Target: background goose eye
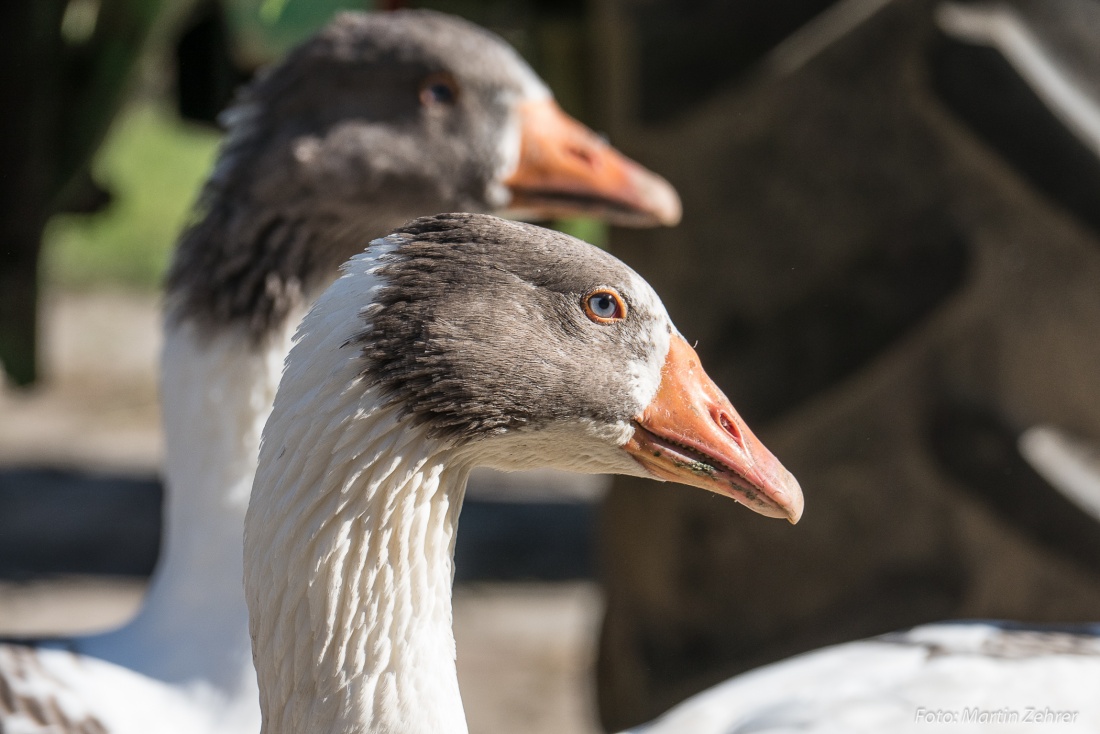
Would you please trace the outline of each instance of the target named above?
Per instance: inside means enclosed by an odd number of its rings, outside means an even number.
[[[610,289],[599,289],[588,294],[584,300],[584,310],[589,318],[598,323],[609,323],[623,319],[626,315],[626,306],[618,293]]]
[[[422,104],[427,107],[443,105],[451,106],[456,103],[458,95],[458,87],[456,82],[450,74],[442,73],[430,74],[421,84],[419,96]]]

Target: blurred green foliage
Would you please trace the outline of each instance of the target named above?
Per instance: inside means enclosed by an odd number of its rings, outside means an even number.
[[[590,217],[574,217],[554,220],[550,225],[557,230],[605,249],[607,248],[609,231],[608,225],[601,220]]]
[[[371,10],[375,3],[371,0],[223,0],[222,4],[232,32],[235,54],[239,62],[250,68],[268,63],[281,56],[325,24],[334,15],[343,10]]]
[[[98,180],[109,188],[114,198],[107,210],[94,215],[57,215],[50,220],[45,234],[41,272],[47,284],[71,288],[108,284],[144,289],[158,288],[174,243],[186,220],[202,183],[213,164],[220,135],[208,129],[181,122],[174,112],[160,104],[146,101],[131,103],[117,118],[104,145],[100,149],[92,166]]]

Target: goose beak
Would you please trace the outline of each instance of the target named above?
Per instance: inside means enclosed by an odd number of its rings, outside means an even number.
[[[680,222],[682,205],[675,189],[664,179],[622,155],[591,130],[561,110],[552,98],[520,103],[521,147],[518,166],[505,182],[513,197],[508,211],[512,214],[538,218],[585,215],[597,216],[617,225],[637,227],[672,226]]]
[[[697,487],[730,497],[762,515],[787,519],[793,524],[798,522],[803,510],[803,496],[797,481],[748,429],[729,401],[703,370],[695,352],[680,335],[673,334],[656,395],[640,416],[636,417],[634,434],[624,447],[654,477]]]

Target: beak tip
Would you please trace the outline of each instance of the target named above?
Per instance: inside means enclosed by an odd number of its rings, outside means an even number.
[[[682,218],[682,205],[679,195],[668,181],[627,157],[563,111],[551,98],[521,102],[518,111],[520,123],[520,149],[516,169],[506,176],[502,183],[511,191],[511,208],[516,211],[528,211],[540,217],[595,215],[619,226],[634,227],[675,226]]]
[[[667,180],[660,176],[639,166],[634,175],[634,184],[642,200],[657,224],[669,227],[678,225],[682,218],[682,203],[677,191]]]
[[[682,210],[677,196],[674,201],[674,206],[670,206],[658,214],[658,220],[661,225],[668,227],[672,227],[676,226],[681,222],[682,216]]]
[[[788,501],[782,505],[787,513],[787,519],[792,525],[796,525],[802,517],[804,506],[804,498],[799,484],[792,474],[788,473],[785,479],[783,491]]]
[[[682,203],[676,191],[672,186],[662,179],[661,181],[664,185],[663,189],[654,192],[654,208],[659,223],[664,226],[671,227],[678,225],[682,218]]]

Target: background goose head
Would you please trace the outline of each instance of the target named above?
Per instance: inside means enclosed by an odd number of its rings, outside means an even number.
[[[639,226],[678,223],[681,203],[670,184],[625,157],[557,107],[548,88],[511,47],[495,35],[464,20],[426,10],[374,14],[345,13],[247,88],[225,118],[229,133],[216,169],[200,200],[198,220],[183,237],[169,277],[168,292],[183,314],[206,314],[211,322],[245,321],[261,332],[299,300],[296,292],[326,285],[338,266],[362,246],[364,233],[373,238],[418,215],[449,210],[506,212],[532,216],[592,214],[616,223]]]

